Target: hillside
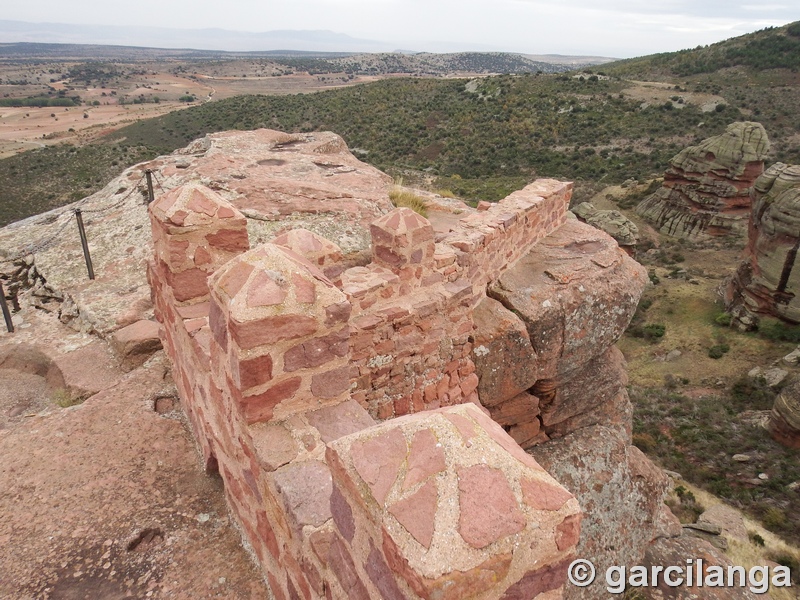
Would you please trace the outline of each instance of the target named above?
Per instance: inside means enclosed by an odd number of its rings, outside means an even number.
[[[244,95],[211,102],[131,125],[85,147],[65,145],[28,152],[0,161],[0,173],[6,185],[0,201],[0,224],[21,218],[96,191],[107,179],[138,160],[171,151],[206,133],[228,129],[276,128],[288,131],[331,130],[341,134],[362,159],[397,175],[420,178],[434,188],[447,189],[470,200],[496,200],[538,175],[578,180],[577,198],[583,197],[582,188],[660,176],[670,157],[684,146],[722,131],[725,125],[740,119],[762,122],[773,144],[772,159],[800,163],[800,74],[789,68],[800,56],[800,22],[780,28],[769,29],[702,48],[611,63],[581,73],[504,75],[472,80],[393,77],[385,81],[305,95]],[[322,85],[341,84],[356,73],[434,73],[536,70],[541,63],[520,55],[466,53],[445,55],[370,54],[209,60],[210,56],[172,66],[177,75],[215,86],[238,73],[239,81],[282,80],[295,71],[338,71],[341,76],[316,75]]]
[[[308,95],[280,96],[242,96],[204,104],[131,125],[109,135],[101,146],[107,158],[81,159],[86,151],[64,147],[45,148],[0,161],[0,174],[7,183],[3,205],[5,221],[41,211],[49,196],[53,205],[99,188],[100,171],[109,173],[114,160],[118,171],[128,165],[125,148],[137,148],[138,156],[169,152],[211,131],[267,127],[289,131],[331,130],[340,134],[362,159],[385,170],[423,172],[432,184],[473,200],[497,200],[537,176],[559,177],[589,182],[621,182],[630,178],[645,178],[661,172],[672,155],[697,138],[721,132],[729,122],[742,118],[738,110],[705,111],[701,102],[708,94],[669,111],[661,103],[644,105],[638,97],[625,91],[631,86],[623,80],[577,75],[503,76],[473,80],[395,79]],[[58,183],[40,178],[44,168],[67,174],[79,168],[82,174],[78,188],[62,177]]]
[[[779,28],[773,27],[711,45],[669,53],[664,53],[615,62],[604,66],[604,71],[620,76],[640,77],[651,76],[668,76],[683,77],[700,74],[709,74],[734,67],[743,67],[756,70],[775,69],[789,69],[795,71],[800,67],[800,21]]]

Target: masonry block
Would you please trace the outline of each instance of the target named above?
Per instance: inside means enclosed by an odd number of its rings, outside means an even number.
[[[328,443],[326,456],[338,495],[338,534],[350,540],[352,555],[363,559],[367,577],[382,590],[402,590],[407,596],[429,598],[500,598],[506,590],[527,577],[532,565],[557,569],[541,592],[558,589],[566,582],[566,569],[578,538],[581,514],[576,500],[534,461],[501,428],[474,405],[468,404],[397,418]]]
[[[191,184],[175,188],[164,194],[149,206],[156,262],[178,302],[187,302],[206,298],[208,294],[207,278],[218,268],[233,257],[249,249],[249,244],[245,218],[240,212],[217,193],[199,184]]]
[[[340,402],[347,398],[349,387],[349,329],[340,319],[331,319],[331,312],[341,312],[348,300],[315,265],[290,250],[271,244],[265,244],[235,258],[218,270],[210,280],[212,290],[209,323],[218,352],[212,352],[213,368],[217,382],[231,385],[231,395],[249,424],[270,420]]]
[[[428,265],[432,262],[435,248],[433,228],[428,220],[408,208],[400,207],[373,222],[370,228],[372,239],[373,260],[376,264],[384,266],[397,272],[409,267]]]
[[[343,268],[342,264],[343,258],[342,252],[338,245],[312,232],[302,228],[296,228],[277,236],[272,240],[273,244],[284,247],[307,259],[312,264],[318,267],[335,283],[339,282]]]

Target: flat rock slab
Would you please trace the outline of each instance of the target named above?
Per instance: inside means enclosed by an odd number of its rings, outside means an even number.
[[[705,570],[711,566],[719,566],[725,568],[733,564],[723,553],[707,542],[695,537],[681,536],[676,538],[660,538],[650,545],[641,564],[649,569],[653,566],[665,566],[676,565],[686,567],[688,558],[694,559],[693,565],[696,570],[698,561],[702,559]],[[686,586],[670,587],[660,578],[658,587],[637,588],[638,595],[647,600],[754,600],[760,597],[750,592],[747,588],[735,587],[690,587]]]
[[[159,335],[159,322],[148,320],[140,320],[116,331],[111,337],[111,343],[112,347],[122,361],[124,366],[128,369],[134,368],[142,364],[156,351],[162,347]]]
[[[744,541],[747,541],[747,532],[742,515],[739,511],[724,504],[716,504],[697,517],[697,523],[702,524],[706,523],[719,527],[723,535],[728,538],[733,538]]]
[[[54,363],[58,368],[63,378],[65,388],[75,394],[89,396],[109,388],[119,382],[124,375],[116,357],[109,347],[107,343],[101,340],[96,340],[72,352],[54,357]]]
[[[512,268],[505,272],[488,290],[488,294],[519,316],[527,328],[531,345],[536,354],[536,379],[565,379],[565,375],[600,355],[620,337],[629,324],[647,280],[646,269],[623,252],[610,236],[586,224],[570,220],[538,244]],[[530,352],[523,346],[519,346],[524,353]]]
[[[153,410],[150,398],[163,389],[166,370],[163,361],[155,361],[129,374],[125,381],[90,398],[82,405],[26,420],[14,429],[0,430],[0,515],[0,545],[9,551],[0,553],[0,597],[9,599],[38,598],[206,598],[257,599],[269,597],[260,575],[241,546],[239,534],[230,526],[220,482],[201,473],[192,441],[181,421],[162,417]]]

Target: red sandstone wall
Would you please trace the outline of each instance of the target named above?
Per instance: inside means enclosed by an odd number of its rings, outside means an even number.
[[[164,346],[173,362],[176,384],[209,470],[219,470],[233,516],[263,569],[276,598],[458,598],[469,590],[478,598],[518,598],[558,592],[578,537],[580,517],[577,502],[477,408],[460,406],[439,413],[426,410],[477,399],[477,378],[470,358],[473,309],[485,295],[486,285],[564,221],[570,185],[546,181],[519,192],[487,211],[465,219],[464,227],[435,244],[429,223],[406,209],[397,209],[373,225],[374,263],[341,273],[341,290],[325,274],[338,278],[332,256],[339,250],[300,234],[246,252],[246,230],[243,216],[215,193],[198,187],[175,189],[150,207],[156,255],[148,270],[157,316],[164,325]],[[380,420],[416,411],[421,414],[377,425],[364,409]]]
[[[427,222],[408,209],[399,209],[378,220],[372,227],[374,262],[366,267],[351,268],[343,273],[343,289],[353,304],[351,337],[352,363],[357,369],[353,397],[379,419],[477,400],[478,379],[470,355],[472,349],[473,311],[486,294],[486,286],[525,255],[540,240],[564,223],[572,184],[549,180],[540,180],[513,194],[488,210],[470,215],[461,221],[461,227],[434,244],[433,230]]]

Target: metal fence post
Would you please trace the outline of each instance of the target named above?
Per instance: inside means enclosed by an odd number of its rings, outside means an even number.
[[[14,327],[9,309],[6,301],[5,294],[3,287],[0,281],[0,304],[7,329],[9,333],[14,333]]]
[[[89,278],[91,280],[95,279],[92,262],[89,251],[87,239],[81,211],[80,209],[75,209],[75,213],[78,225],[81,241]]]
[[[154,200],[154,192],[152,180],[152,170],[148,169],[145,172],[147,182],[148,194],[148,203],[152,203]]]

